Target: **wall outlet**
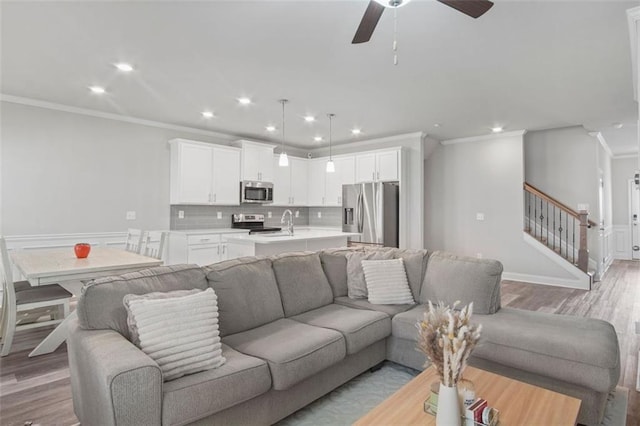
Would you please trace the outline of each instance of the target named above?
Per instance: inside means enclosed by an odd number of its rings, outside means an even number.
[[[482,259],[483,258],[483,254],[481,253],[477,253],[476,256],[478,259]]]
[[[477,213],[476,214],[476,220],[480,221],[484,221],[485,219],[485,217],[484,213],[479,212]]]
[[[184,212],[183,210],[179,210],[178,213],[178,218],[180,219],[184,219]]]
[[[272,218],[272,212],[270,211],[267,212],[267,217],[270,218]]]
[[[220,219],[218,220],[222,219],[222,212],[218,211],[220,212],[217,212],[217,219]]]
[[[317,212],[317,217],[320,218],[322,218],[322,212],[320,211]]]
[[[126,214],[126,220],[135,220],[136,218],[136,212],[134,211],[127,211]]]
[[[298,218],[299,216],[299,212],[297,209],[295,212],[295,217]]]

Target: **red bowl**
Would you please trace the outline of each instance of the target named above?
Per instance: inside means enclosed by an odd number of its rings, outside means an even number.
[[[74,251],[77,258],[87,258],[89,254],[91,249],[91,245],[87,243],[79,243],[74,246]]]

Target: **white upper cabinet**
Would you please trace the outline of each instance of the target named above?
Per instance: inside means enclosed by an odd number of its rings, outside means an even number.
[[[291,173],[290,196],[291,198],[290,205],[301,206],[306,206],[308,202],[308,160],[294,157],[289,157],[289,166]]]
[[[213,204],[224,205],[240,205],[240,152],[237,148],[214,147],[213,152]]]
[[[170,142],[171,149],[170,192],[170,204],[179,204],[239,205],[240,150],[232,147],[218,146],[211,144],[181,139],[175,139]]]
[[[392,150],[366,153],[356,155],[356,182],[398,181],[400,176],[399,171],[400,149],[394,149]]]
[[[325,185],[326,163],[326,159],[314,159],[308,161],[308,199],[307,204],[310,206],[323,206],[325,198]]]
[[[311,160],[307,163],[309,168],[308,173],[309,180],[308,187],[308,206],[342,206],[342,185],[347,184],[353,184],[355,180],[355,159],[352,155],[343,157],[333,157],[335,168],[335,172],[331,173],[326,172],[327,157]]]
[[[308,201],[307,193],[308,171],[307,160],[300,158],[289,156],[289,166],[285,167],[278,166],[279,159],[279,155],[274,155],[273,159],[274,179],[274,198],[272,206],[306,206]]]
[[[274,182],[274,165],[272,160],[274,153],[274,146],[255,142],[241,140],[237,142],[241,147],[242,151],[241,162],[241,174],[242,180],[255,181]]]
[[[352,155],[348,157],[334,158],[335,172],[333,173],[326,173],[325,206],[342,206],[342,186],[346,184],[351,184],[355,183],[355,159]]]

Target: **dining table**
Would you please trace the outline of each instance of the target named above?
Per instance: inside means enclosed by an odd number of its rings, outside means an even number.
[[[105,276],[119,275],[126,273],[161,265],[162,260],[115,248],[107,247],[92,247],[87,258],[76,258],[73,247],[69,248],[34,249],[26,250],[11,250],[10,255],[12,262],[17,270],[32,286],[36,286],[57,283],[65,286],[65,283],[86,281]],[[68,334],[67,326],[71,320],[77,317],[75,309],[50,333],[43,340],[33,351],[29,353],[29,357],[50,353],[54,351],[65,341]],[[75,296],[79,296],[78,291],[72,292]]]

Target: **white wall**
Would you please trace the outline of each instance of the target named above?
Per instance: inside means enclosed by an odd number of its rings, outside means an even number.
[[[425,246],[430,249],[438,249],[471,256],[481,253],[483,257],[500,260],[505,268],[505,275],[537,277],[552,277],[562,281],[571,279],[571,275],[524,241],[523,232],[523,189],[524,169],[522,132],[509,134],[467,139],[462,143],[440,145],[425,162]],[[477,212],[484,214],[484,221],[475,220]]]
[[[179,137],[223,143],[227,142],[202,135],[54,110],[6,102],[2,102],[1,155],[1,210],[2,222],[0,232],[5,235],[49,234],[124,231],[129,227],[149,229],[169,229],[169,153],[168,140]],[[125,211],[136,211],[137,219],[132,221],[125,220]]]
[[[612,249],[614,258],[619,259],[632,259],[632,242],[630,213],[629,202],[629,188],[628,183],[629,179],[633,179],[635,172],[639,170],[638,159],[638,155],[621,158],[614,158],[612,161],[612,220],[613,224],[612,237]]]

